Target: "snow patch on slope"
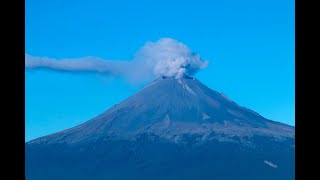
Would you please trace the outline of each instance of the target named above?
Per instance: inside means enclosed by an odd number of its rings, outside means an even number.
[[[272,163],[272,162],[265,160],[264,159],[264,163],[274,168],[277,168],[277,165]]]
[[[211,117],[206,114],[206,113],[202,113],[202,119],[205,120],[210,118]]]
[[[164,119],[164,123],[165,127],[169,127],[170,123],[170,118],[167,113]]]
[[[196,96],[195,92],[186,84],[180,79],[178,79],[178,83],[182,85],[183,88],[187,90],[187,92],[188,92],[193,95]]]

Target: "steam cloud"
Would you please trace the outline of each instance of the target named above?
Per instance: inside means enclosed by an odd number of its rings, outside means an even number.
[[[184,75],[192,76],[199,70],[207,67],[208,63],[207,61],[203,61],[198,54],[193,53],[186,45],[173,39],[167,38],[163,38],[155,42],[147,42],[135,55],[133,60],[129,61],[122,61],[106,60],[95,57],[88,57],[69,59],[61,59],[59,60],[51,58],[41,57],[34,57],[26,54],[25,59],[25,69],[47,69],[59,71],[84,72],[95,72],[104,73],[113,76],[122,76],[134,81],[141,81],[153,78],[159,76],[174,77],[178,78]]]

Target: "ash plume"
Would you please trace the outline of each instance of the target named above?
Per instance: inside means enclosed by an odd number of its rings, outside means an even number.
[[[106,74],[112,76],[117,76],[124,77],[132,81],[145,81],[159,76],[174,77],[179,78],[184,75],[192,76],[201,69],[207,67],[209,61],[203,61],[200,57],[200,55],[193,52],[186,45],[171,38],[162,38],[155,42],[146,42],[144,46],[135,54],[133,59],[128,61],[107,60],[96,57],[91,57],[60,59],[57,59],[45,57],[36,57],[26,54],[25,57],[25,68],[34,70],[41,69],[45,69],[57,71],[80,72],[94,72]]]

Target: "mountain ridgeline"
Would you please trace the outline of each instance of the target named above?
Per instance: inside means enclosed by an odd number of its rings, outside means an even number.
[[[63,180],[68,179],[89,180],[139,180],[143,179],[162,180],[183,180],[204,179],[227,180],[231,179],[262,180],[294,179],[294,152],[295,143],[294,139],[295,131],[294,127],[267,119],[253,111],[237,104],[222,94],[210,89],[193,77],[184,76],[179,78],[160,77],[146,86],[140,91],[94,118],[75,127],[30,141],[26,143],[26,180],[55,179]]]

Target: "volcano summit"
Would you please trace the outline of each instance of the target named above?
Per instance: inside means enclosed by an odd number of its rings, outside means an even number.
[[[210,89],[196,79],[188,76],[176,78],[162,76],[149,84],[137,93],[92,119],[75,127],[30,141],[26,143],[26,180],[60,179],[120,180],[149,179],[182,180],[205,179],[225,180],[232,179],[260,180],[269,179],[294,179],[294,141],[295,131],[294,127],[267,119],[253,111],[237,104],[222,94]]]

